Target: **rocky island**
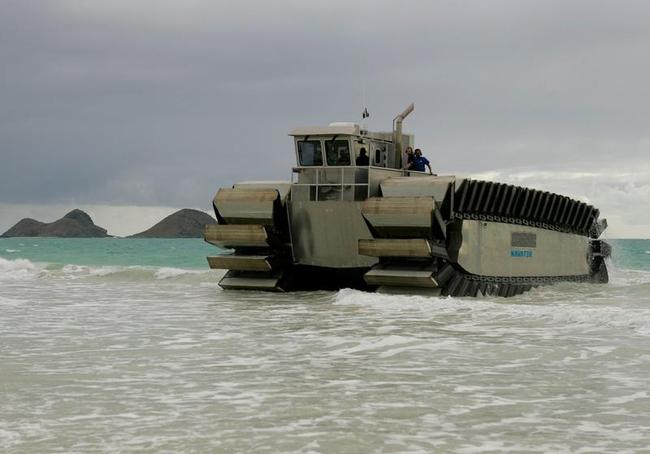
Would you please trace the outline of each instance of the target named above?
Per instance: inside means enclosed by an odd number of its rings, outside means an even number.
[[[90,216],[82,210],[74,209],[68,213],[62,218],[50,223],[45,223],[29,218],[22,219],[16,224],[0,236],[5,238],[12,237],[61,237],[76,238],[109,237],[107,230],[94,224]]]
[[[214,218],[204,212],[193,209],[181,209],[165,218],[147,230],[130,236],[130,238],[201,238],[205,225],[214,224],[217,222]]]

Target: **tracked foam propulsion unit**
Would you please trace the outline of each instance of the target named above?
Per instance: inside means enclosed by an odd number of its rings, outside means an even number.
[[[417,290],[437,294],[457,296],[496,295],[506,297],[520,294],[534,287],[564,281],[606,283],[608,278],[605,260],[610,255],[610,246],[599,238],[608,225],[594,206],[562,195],[513,185],[453,176],[438,176],[409,169],[404,149],[413,144],[413,136],[402,133],[402,121],[414,109],[413,104],[395,118],[391,132],[370,132],[353,123],[334,123],[324,127],[299,128],[291,132],[297,164],[292,170],[291,180],[284,182],[245,182],[219,189],[212,202],[219,223],[205,228],[204,240],[230,252],[208,257],[209,267],[226,271],[218,284],[225,289],[277,291],[342,288],[347,287],[395,292]]]

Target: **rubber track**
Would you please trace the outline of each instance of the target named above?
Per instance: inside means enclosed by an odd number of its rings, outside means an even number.
[[[474,219],[525,225],[587,236],[597,236],[596,231],[599,214],[599,210],[590,205],[558,194],[506,184],[486,181],[465,179],[456,190],[454,198],[454,207],[455,217],[463,219]]]
[[[592,275],[568,276],[528,277],[499,277],[483,276],[465,273],[456,269],[450,264],[446,263],[440,270],[436,277],[438,284],[442,289],[442,293],[449,296],[469,296],[476,297],[478,294],[507,297],[518,295],[530,290],[531,288],[543,285],[566,281],[571,282],[588,282],[592,280]]]

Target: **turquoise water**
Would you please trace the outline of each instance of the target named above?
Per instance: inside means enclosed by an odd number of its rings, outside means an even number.
[[[117,452],[404,453],[456,452],[621,453],[647,452],[650,441],[650,240],[614,240],[609,285],[566,283],[536,289],[509,299],[495,297],[461,298],[377,294],[351,290],[275,294],[222,290],[217,284],[222,273],[208,269],[205,256],[221,252],[200,240],[0,238],[0,452],[20,453]]]
[[[650,270],[650,239],[619,239],[607,241],[612,245],[612,260],[615,265],[627,269]]]
[[[136,239],[114,238],[8,238],[0,240],[0,256],[7,259],[22,258],[35,262],[45,262],[53,266],[69,264],[92,266],[132,266],[136,265],[147,266],[185,268],[191,269],[207,267],[206,256],[218,254],[220,249],[199,239]]]
[[[133,239],[117,238],[81,239],[59,238],[0,238],[0,256],[7,259],[22,258],[35,262],[44,262],[56,265],[70,264],[92,266],[135,266],[133,265],[195,269],[207,267],[205,256],[220,254],[222,250],[199,239]],[[612,260],[614,265],[629,269],[650,270],[650,239],[619,239],[607,241],[613,246]]]

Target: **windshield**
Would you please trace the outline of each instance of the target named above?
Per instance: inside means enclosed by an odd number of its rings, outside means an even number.
[[[298,150],[300,165],[305,166],[322,166],[323,162],[322,159],[322,155],[321,142],[318,140],[314,140],[310,141],[298,141]]]
[[[350,158],[349,145],[347,140],[325,140],[327,166],[339,166],[350,165]]]

